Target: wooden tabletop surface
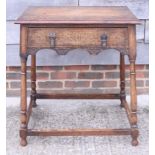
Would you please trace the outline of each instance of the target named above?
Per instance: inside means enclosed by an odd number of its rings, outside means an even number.
[[[74,24],[91,24],[89,23],[96,24],[139,24],[140,22],[132,13],[127,7],[123,6],[117,6],[95,7],[63,7],[45,7],[40,6],[36,7],[31,7],[27,8],[23,14],[17,19],[15,23],[18,24],[57,24],[61,23]]]

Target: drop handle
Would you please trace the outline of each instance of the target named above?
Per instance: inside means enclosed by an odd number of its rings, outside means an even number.
[[[107,46],[107,44],[108,36],[105,34],[104,34],[100,36],[101,43],[101,47],[104,48],[108,47]]]
[[[52,32],[50,33],[49,34],[50,44],[51,48],[55,48],[56,46],[56,33]]]

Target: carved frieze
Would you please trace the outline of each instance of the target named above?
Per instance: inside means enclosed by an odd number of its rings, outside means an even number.
[[[77,48],[73,49],[75,48],[28,48],[27,54],[21,56],[23,57],[29,55],[35,55],[39,50],[48,49],[54,50],[58,55],[65,55],[69,52],[75,52],[73,51]],[[86,51],[90,54],[92,55],[96,55],[100,53],[108,50],[109,49],[114,49],[119,52],[125,55],[128,55],[128,49],[118,48],[107,48],[109,47],[105,48],[97,47],[92,48],[86,47],[88,48],[79,48],[82,50]]]

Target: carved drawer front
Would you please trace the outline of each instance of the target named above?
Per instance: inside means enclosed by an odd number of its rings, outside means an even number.
[[[95,47],[112,48],[122,48],[127,47],[127,29],[125,28],[29,28],[28,41],[28,47],[50,48],[87,48],[87,47],[91,48]]]

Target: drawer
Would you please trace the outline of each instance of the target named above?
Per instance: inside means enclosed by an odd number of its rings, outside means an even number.
[[[101,47],[101,36],[105,35],[107,36],[106,45],[107,48],[122,48],[127,47],[128,43],[127,38],[127,28],[29,28],[28,35],[28,47],[50,48],[81,48],[90,47],[88,48],[95,47]],[[51,34],[53,35],[55,36],[51,36]]]

